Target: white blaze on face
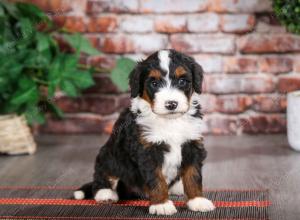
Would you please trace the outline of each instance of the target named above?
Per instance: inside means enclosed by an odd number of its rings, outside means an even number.
[[[174,101],[178,103],[178,105],[176,109],[172,111],[173,115],[175,113],[184,113],[189,109],[189,105],[188,100],[186,96],[183,91],[180,90],[171,86],[170,72],[169,68],[171,60],[169,56],[169,51],[167,50],[161,50],[158,54],[159,61],[161,69],[167,72],[164,78],[165,82],[166,80],[166,85],[158,90],[155,94],[153,110],[154,113],[162,115],[167,115],[171,113],[165,106],[167,101]]]
[[[161,50],[160,52],[159,50],[158,56],[160,64],[160,66],[163,70],[167,72],[167,77],[169,73],[169,66],[170,62],[169,51],[167,50]]]

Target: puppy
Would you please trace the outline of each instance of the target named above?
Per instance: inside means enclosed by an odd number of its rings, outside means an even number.
[[[161,50],[151,55],[145,60],[138,63],[130,75],[129,83],[131,88],[131,107],[123,111],[114,126],[112,134],[106,144],[101,148],[96,160],[93,182],[86,184],[73,193],[76,199],[82,199],[92,197],[98,202],[117,202],[119,198],[124,199],[141,193],[150,199],[149,214],[170,215],[177,212],[176,208],[173,203],[168,197],[169,194],[185,194],[187,198],[187,207],[193,211],[210,211],[215,208],[212,202],[202,196],[202,177],[201,173],[202,163],[206,156],[206,152],[203,146],[203,138],[201,133],[203,129],[202,115],[200,110],[199,97],[201,93],[203,74],[201,66],[192,58],[174,50]]]

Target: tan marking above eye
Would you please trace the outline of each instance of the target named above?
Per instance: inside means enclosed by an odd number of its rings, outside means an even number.
[[[149,77],[152,77],[156,79],[160,79],[162,75],[161,76],[161,72],[159,70],[153,69],[155,70],[151,70],[149,73]]]
[[[186,74],[187,71],[181,66],[180,66],[176,68],[175,73],[176,78],[179,78]]]

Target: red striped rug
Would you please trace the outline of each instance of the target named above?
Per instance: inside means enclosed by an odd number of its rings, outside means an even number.
[[[186,209],[183,197],[171,196],[171,198],[177,207],[178,211],[175,215],[169,216],[154,216],[148,214],[148,208],[149,202],[145,200],[133,200],[123,201],[113,204],[101,204],[97,203],[93,200],[76,200],[72,199],[72,193],[75,187],[58,187],[36,186],[24,186],[20,187],[0,186],[0,218],[3,219],[94,219],[165,219],[178,219],[182,220],[199,219],[268,219],[268,210],[270,203],[267,190],[206,190],[204,193],[206,197],[212,200],[217,208],[215,211],[205,213],[197,212],[193,212]]]

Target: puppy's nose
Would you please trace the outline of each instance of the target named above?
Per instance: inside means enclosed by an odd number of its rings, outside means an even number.
[[[165,108],[169,110],[175,110],[177,108],[178,104],[178,102],[176,101],[166,101],[165,104]]]

